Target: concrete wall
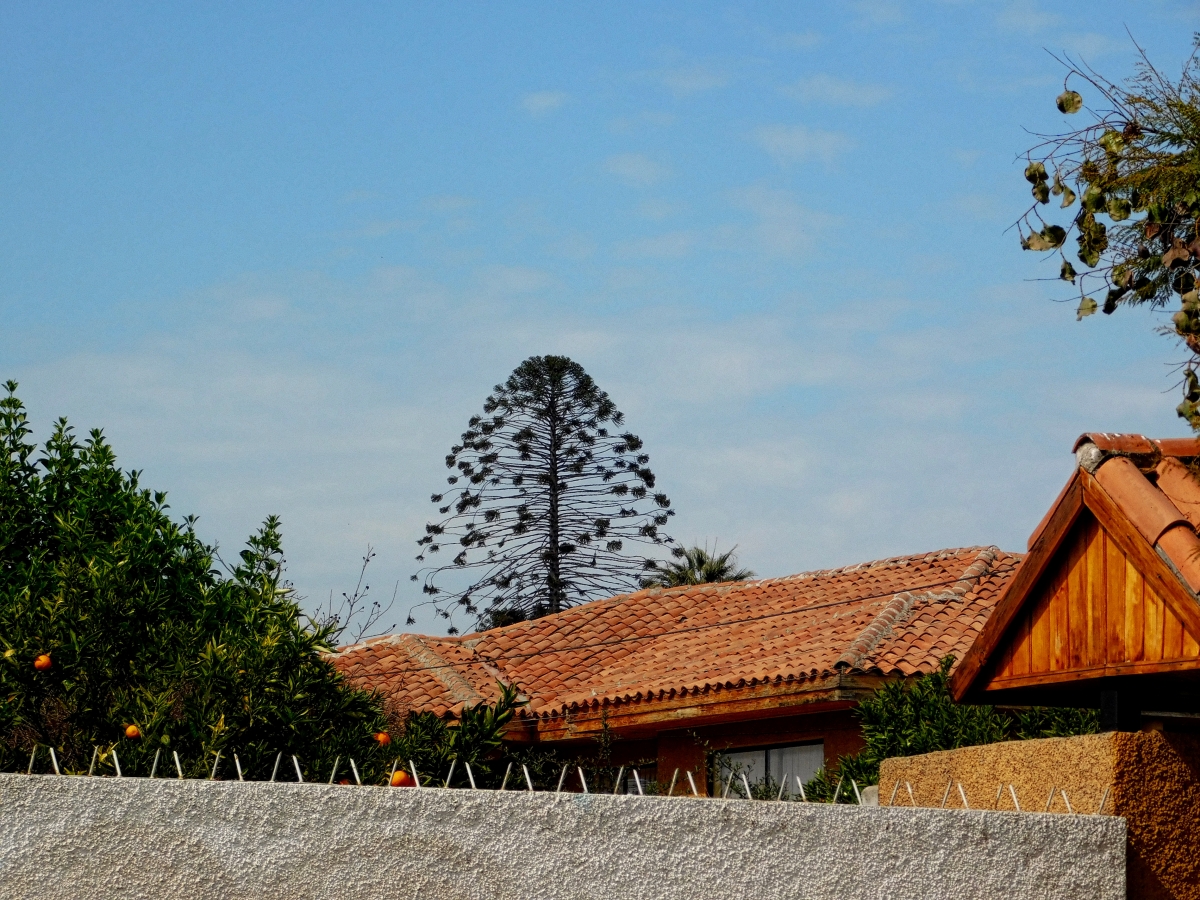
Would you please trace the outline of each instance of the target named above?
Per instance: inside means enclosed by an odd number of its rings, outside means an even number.
[[[1052,788],[1057,789],[1050,808],[1053,813],[1067,813],[1064,789],[1075,813],[1095,813],[1108,789],[1105,813],[1125,818],[1128,828],[1128,897],[1132,900],[1200,900],[1200,737],[1151,731],[998,743],[885,761],[880,768],[881,803],[887,804],[898,781],[895,803],[899,808],[910,804],[904,782],[911,784],[917,805],[939,806],[948,782],[954,783],[947,806],[962,806],[956,785],[961,783],[971,806],[989,808],[996,802],[997,787],[1005,786],[997,803],[1001,810],[1014,808],[1007,785],[1012,784],[1022,809],[1043,811]]]
[[[619,796],[133,779],[0,775],[0,897],[7,898],[286,898],[402,898],[414,900],[577,898],[716,900],[935,898],[987,900],[1114,900],[1124,897],[1125,824],[1123,819]]]

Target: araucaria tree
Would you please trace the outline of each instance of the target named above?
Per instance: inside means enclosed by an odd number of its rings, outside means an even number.
[[[1177,81],[1161,74],[1143,54],[1136,75],[1123,84],[1113,83],[1088,67],[1063,59],[1068,75],[1055,105],[1064,115],[1083,113],[1090,119],[1080,127],[1057,134],[1039,135],[1040,143],[1029,151],[1025,173],[1034,201],[1019,221],[1022,248],[1058,256],[1059,278],[1076,286],[1080,299],[1076,315],[1080,320],[1100,310],[1109,315],[1120,307],[1146,304],[1155,309],[1179,302],[1168,331],[1181,339],[1192,355],[1182,365],[1184,398],[1177,412],[1200,432],[1200,295],[1196,288],[1200,265],[1200,62],[1194,50]],[[1061,224],[1051,222],[1048,207],[1053,195],[1066,212]],[[1077,245],[1068,256],[1067,241],[1073,236]]]
[[[449,634],[458,633],[453,620],[458,611],[475,616],[479,627],[489,627],[555,613],[574,605],[637,587],[641,578],[659,569],[656,554],[675,542],[660,530],[674,513],[666,494],[654,492],[655,480],[641,439],[622,428],[624,417],[580,365],[561,355],[528,358],[490,395],[445,459],[452,491],[431,496],[442,518],[426,525],[426,533],[418,542],[420,563],[452,556],[444,564],[427,566],[415,576],[440,616],[450,621]]]

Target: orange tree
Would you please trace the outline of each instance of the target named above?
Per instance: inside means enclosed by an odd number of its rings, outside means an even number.
[[[335,756],[355,758],[366,780],[384,779],[391,760],[373,734],[386,726],[380,699],[346,684],[325,657],[332,627],[316,626],[302,614],[285,582],[278,519],[269,517],[229,571],[222,571],[214,548],[198,540],[190,517],[178,524],[168,516],[165,495],[141,488],[137,472],[123,472],[99,430],[80,442],[63,419],[38,453],[13,381],[0,401],[0,771],[24,770],[35,745],[42,747],[38,771],[49,768],[48,747],[53,747],[65,771],[86,772],[98,747],[98,772],[114,773],[113,749],[125,774],[148,775],[156,752],[161,750],[160,775],[173,775],[175,751],[189,776],[208,775],[219,750],[223,753],[222,775],[234,778],[232,754],[237,753],[248,778],[269,778],[278,752],[284,754],[280,777],[295,778],[290,755],[300,758],[306,779],[328,778]]]

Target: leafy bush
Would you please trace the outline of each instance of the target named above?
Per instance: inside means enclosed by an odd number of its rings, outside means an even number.
[[[14,382],[7,382],[7,397],[0,399],[0,770],[25,769],[34,746],[55,748],[61,767],[70,772],[87,771],[99,747],[98,772],[113,773],[115,750],[125,774],[149,774],[156,752],[161,750],[160,774],[173,773],[176,751],[188,776],[208,775],[218,750],[224,754],[223,775],[232,777],[235,752],[248,778],[269,778],[278,752],[284,754],[287,777],[294,777],[288,756],[297,755],[309,780],[330,772],[335,756],[353,756],[368,779],[382,778],[391,761],[372,735],[386,724],[379,699],[347,685],[322,653],[328,649],[329,628],[316,627],[303,616],[284,581],[278,519],[269,517],[229,572],[220,571],[215,550],[197,538],[192,517],[177,524],[168,515],[165,495],[141,488],[138,472],[123,472],[99,430],[80,443],[64,419],[57,422],[39,457]],[[36,669],[35,658],[48,654],[50,668]],[[141,734],[125,736],[132,724]]]
[[[844,783],[837,802],[856,802],[850,781],[861,787],[878,783],[880,763],[886,758],[909,756],[994,742],[1095,733],[1100,729],[1097,710],[1055,708],[999,709],[990,706],[957,704],[949,691],[949,677],[954,658],[945,657],[937,671],[920,677],[910,684],[902,681],[889,682],[860,704],[857,712],[862,721],[865,748],[856,754],[841,757],[834,771],[821,770],[804,788],[810,800],[832,801],[839,779]]]

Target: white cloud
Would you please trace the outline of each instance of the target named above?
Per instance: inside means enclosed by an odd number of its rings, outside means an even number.
[[[612,156],[603,163],[605,170],[627,184],[641,186],[648,186],[660,182],[670,175],[670,168],[653,160],[644,154],[629,153]]]
[[[724,87],[730,83],[730,77],[726,72],[699,64],[695,65],[664,70],[657,73],[658,80],[676,97],[683,97]]]
[[[733,191],[730,195],[732,206],[753,214],[755,221],[748,233],[733,231],[735,237],[744,247],[752,247],[769,256],[794,259],[807,256],[813,248],[818,237],[836,227],[836,220],[829,215],[804,208],[798,203],[790,192],[758,185]]]
[[[1005,29],[1035,35],[1048,29],[1061,26],[1064,22],[1063,16],[1046,10],[1035,0],[1013,0],[997,13],[995,22]]]
[[[685,208],[684,204],[662,198],[651,198],[642,201],[637,208],[637,214],[643,218],[655,221],[660,221],[680,214]]]
[[[625,257],[655,259],[677,259],[688,255],[695,243],[695,236],[688,232],[679,231],[618,243],[617,248],[618,255]]]
[[[777,163],[784,167],[816,159],[829,166],[852,148],[853,143],[850,138],[841,133],[807,128],[803,126],[774,125],[761,127],[754,132],[754,139]]]
[[[540,117],[560,108],[569,100],[569,95],[561,91],[542,91],[525,95],[521,102],[525,110],[534,117]]]
[[[794,84],[779,88],[781,93],[807,103],[820,103],[836,106],[859,107],[868,107],[878,105],[894,95],[893,89],[884,85],[857,82],[824,74],[819,74],[800,80]]]
[[[767,41],[773,46],[788,49],[810,49],[821,43],[822,37],[817,31],[810,30],[802,32],[787,32],[770,34]]]
[[[371,222],[351,232],[350,236],[354,238],[381,238],[398,231],[410,231],[418,227],[416,222],[405,220],[388,220]]]

